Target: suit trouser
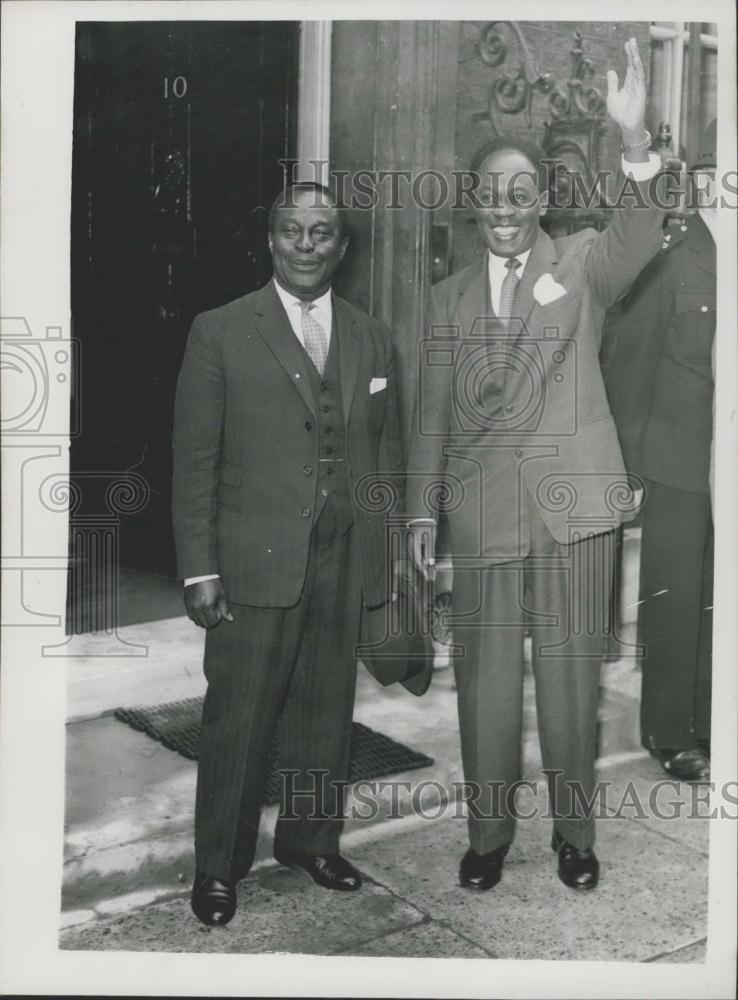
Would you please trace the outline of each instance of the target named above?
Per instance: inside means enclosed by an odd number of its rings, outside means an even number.
[[[282,805],[274,837],[290,850],[316,854],[336,853],[342,824],[343,783],[347,779],[350,736],[356,677],[354,648],[358,638],[361,592],[356,533],[339,518],[329,500],[313,527],[306,577],[300,601],[291,608],[264,608],[232,604],[234,623],[222,622],[207,633],[204,665],[208,686],[204,704],[196,800],[195,847],[197,868],[227,882],[245,876],[253,862],[268,755],[278,723]]]
[[[710,740],[713,577],[713,527],[709,496],[675,489],[647,480],[646,501],[643,509],[640,582],[640,640],[644,647],[641,713],[641,731],[643,746],[650,748],[692,749],[698,740]]]
[[[599,675],[608,628],[614,535],[612,531],[569,545],[557,544],[530,503],[530,553],[522,560],[472,569],[454,568],[453,600],[454,642],[464,649],[455,664],[462,756],[467,789],[469,837],[472,848],[481,855],[513,841],[515,825],[515,784],[520,778],[521,739],[523,708],[523,647],[526,625],[531,630],[539,740],[550,793],[549,812],[554,818],[554,828],[571,844],[583,850],[594,842],[594,819],[585,802],[592,802],[595,788],[594,769]]]

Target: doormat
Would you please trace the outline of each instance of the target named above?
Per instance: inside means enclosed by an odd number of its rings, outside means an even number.
[[[114,710],[115,718],[148,735],[168,748],[191,760],[197,760],[199,755],[200,731],[203,698],[199,697],[149,707],[121,708]],[[352,722],[348,781],[351,783],[429,766],[434,763],[433,759],[406,746],[358,722]],[[278,773],[276,736],[268,760],[263,803],[272,804],[280,802],[280,783]]]

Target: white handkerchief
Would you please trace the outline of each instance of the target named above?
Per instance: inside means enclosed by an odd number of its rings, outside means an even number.
[[[533,289],[533,295],[537,303],[541,305],[545,305],[565,295],[567,290],[560,284],[556,282],[550,273],[544,273],[537,281]]]
[[[370,394],[374,394],[379,391],[386,389],[387,379],[384,377],[375,377],[371,379],[369,388]]]

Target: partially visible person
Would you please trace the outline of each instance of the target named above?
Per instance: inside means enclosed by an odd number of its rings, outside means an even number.
[[[697,213],[666,229],[660,252],[640,276],[609,325],[603,345],[602,360],[606,388],[628,470],[644,479],[640,581],[640,640],[644,647],[641,714],[641,741],[667,773],[682,781],[708,781],[710,773],[710,725],[713,569],[713,526],[710,492],[710,468],[713,427],[714,374],[712,364],[716,314],[716,252],[714,230],[716,214],[716,124],[714,120],[706,129],[697,160],[690,170]]]

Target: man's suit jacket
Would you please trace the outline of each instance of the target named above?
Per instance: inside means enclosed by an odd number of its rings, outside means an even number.
[[[618,526],[632,504],[625,482],[623,462],[599,367],[600,339],[606,308],[623,294],[660,247],[663,212],[653,207],[633,206],[616,209],[610,226],[602,233],[589,230],[553,240],[541,230],[529,256],[517,293],[515,314],[523,323],[511,322],[507,333],[489,319],[487,256],[433,287],[425,341],[421,350],[419,390],[408,459],[407,513],[419,517],[446,509],[454,557],[483,557],[486,561],[502,562],[523,557],[529,551],[527,493],[556,541],[566,544],[585,534],[605,532]],[[532,290],[544,274],[564,288],[564,295],[546,304],[536,301]]]
[[[174,424],[173,517],[180,578],[219,573],[232,602],[268,607],[289,607],[298,601],[304,581],[317,498],[318,434],[314,400],[307,368],[310,362],[296,337],[272,282],[262,289],[194,319],[177,387]],[[371,482],[388,480],[401,497],[401,460],[390,334],[382,325],[334,294],[332,338],[338,338],[341,389],[346,433],[346,460],[354,520],[361,552],[364,601],[369,606],[382,603],[387,598],[385,520],[388,510],[371,490]]]
[[[707,494],[713,416],[712,411],[714,383],[711,361],[716,319],[716,254],[714,241],[702,219],[697,214],[680,225],[667,228],[660,253],[644,270],[626,297],[613,309],[603,342],[602,361],[605,384],[628,470],[672,488]]]

